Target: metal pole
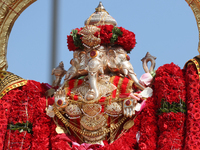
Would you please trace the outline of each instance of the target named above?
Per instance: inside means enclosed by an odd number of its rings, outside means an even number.
[[[53,0],[52,5],[52,27],[51,31],[52,35],[51,44],[51,56],[50,60],[51,62],[50,71],[51,73],[52,69],[56,67],[57,57],[57,33],[58,33],[57,31],[58,27],[57,29],[58,23],[58,1],[60,0]],[[50,83],[52,83],[54,79],[54,76],[51,75],[50,79]]]

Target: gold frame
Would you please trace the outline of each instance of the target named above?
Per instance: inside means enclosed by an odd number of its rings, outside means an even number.
[[[8,66],[6,57],[7,53],[7,46],[10,33],[14,24],[16,20],[23,11],[29,6],[37,0],[0,0],[0,70],[4,71],[8,69],[7,68]],[[185,0],[191,8],[195,16],[197,23],[199,34],[199,39],[200,39],[200,0]],[[198,48],[199,54],[200,52],[200,40],[199,40]]]

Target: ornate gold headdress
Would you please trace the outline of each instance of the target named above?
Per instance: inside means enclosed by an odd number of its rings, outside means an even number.
[[[85,27],[78,29],[72,30],[72,32],[70,36],[69,35],[67,41],[68,45],[68,49],[71,51],[84,48],[84,46],[88,48],[95,48],[99,46],[101,44],[114,44],[122,46],[127,52],[130,52],[135,46],[136,42],[134,33],[127,30],[121,27],[116,27],[117,23],[115,19],[111,16],[109,14],[105,9],[101,2],[100,2],[98,6],[95,10],[96,10],[85,22]]]
[[[97,35],[99,36],[97,37],[94,35],[97,31],[98,33],[100,32],[101,29],[96,26],[101,25],[111,25],[116,26],[117,24],[116,20],[112,17],[109,14],[105,9],[102,3],[103,2],[100,2],[96,9],[94,10],[96,10],[85,22],[85,27],[78,33],[80,34],[84,37],[82,37],[82,42],[84,46],[88,48],[95,47],[99,46],[101,43],[101,41],[100,34]]]

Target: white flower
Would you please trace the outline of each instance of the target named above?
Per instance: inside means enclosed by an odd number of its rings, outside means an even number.
[[[153,90],[149,87],[145,88],[141,93],[138,94],[140,95],[144,98],[147,98],[152,96],[153,92]]]
[[[49,117],[53,118],[55,115],[54,111],[53,110],[53,106],[51,105],[49,105],[46,111],[46,113]]]
[[[139,103],[137,103],[135,107],[136,112],[137,111],[140,111],[142,105]]]

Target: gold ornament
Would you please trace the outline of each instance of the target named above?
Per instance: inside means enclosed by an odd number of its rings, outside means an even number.
[[[126,130],[130,129],[134,124],[134,121],[132,120],[127,121],[124,125],[123,128]]]
[[[101,41],[101,38],[97,37],[96,37],[93,35],[97,32],[100,32],[100,28],[97,27],[92,25],[88,25],[86,26],[79,32],[82,36],[83,34],[82,41],[83,43],[87,45],[85,46],[93,47],[99,45],[100,45]]]
[[[56,129],[55,129],[58,134],[60,134],[65,133],[63,129],[61,127],[57,126]]]

